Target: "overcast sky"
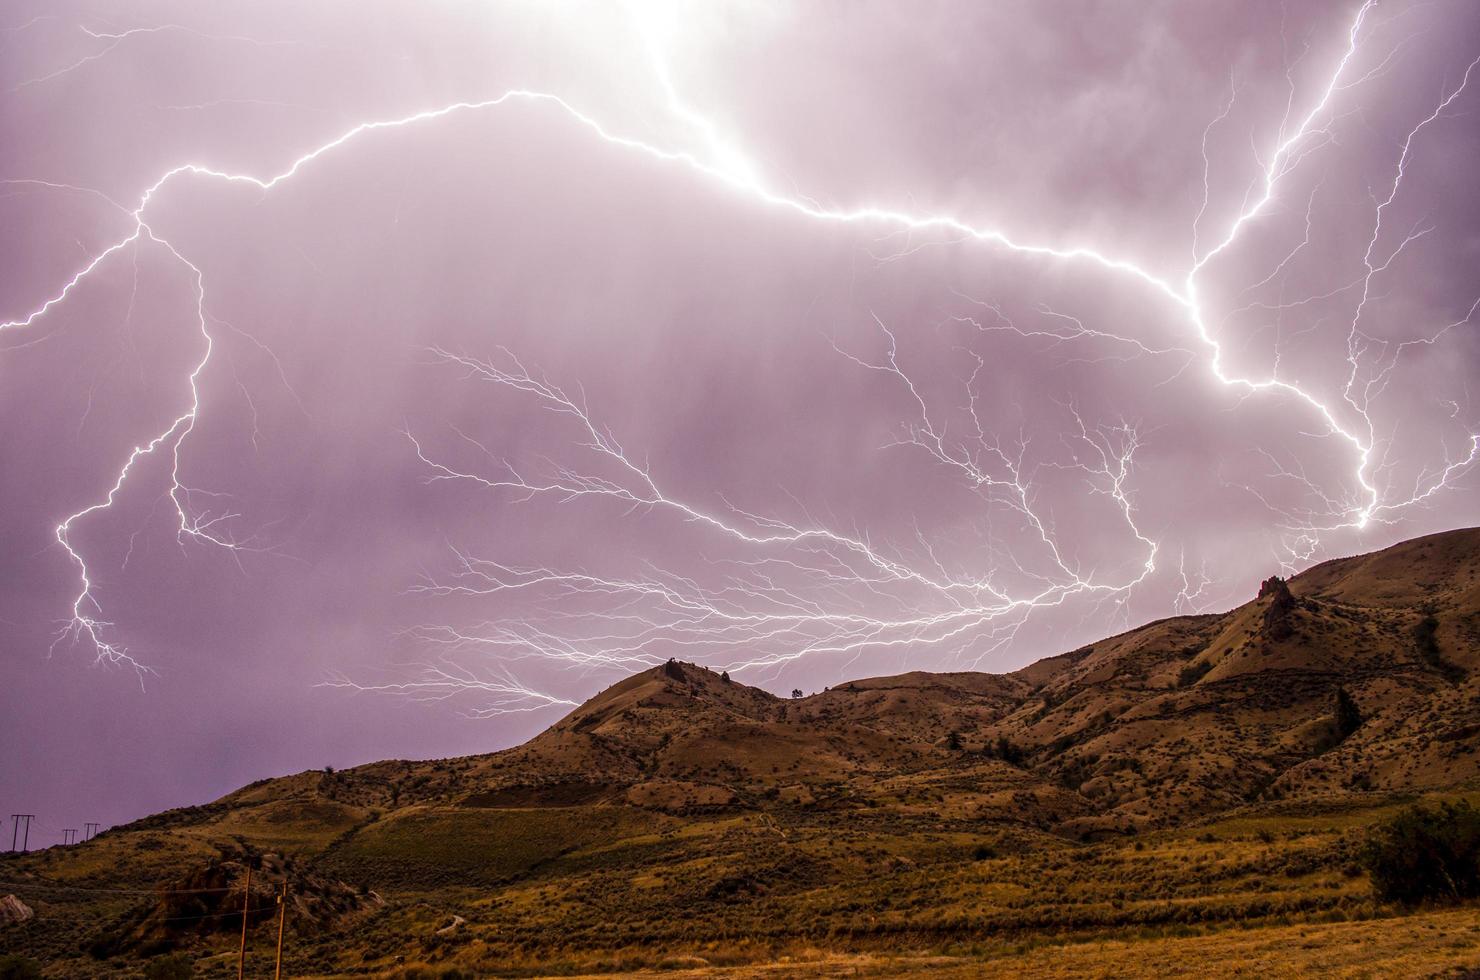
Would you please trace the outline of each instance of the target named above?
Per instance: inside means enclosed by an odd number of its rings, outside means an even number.
[[[1261,577],[1477,520],[1475,442],[1480,198],[1475,195],[1480,14],[1470,3],[1075,3],[616,5],[464,3],[13,3],[5,8],[0,53],[0,403],[0,810],[38,813],[32,844],[59,842],[62,829],[208,800],[256,778],[334,764],[491,751],[523,740],[623,675],[676,655],[779,692],[912,669],[1008,670],[1159,617],[1228,608],[1250,599]]]

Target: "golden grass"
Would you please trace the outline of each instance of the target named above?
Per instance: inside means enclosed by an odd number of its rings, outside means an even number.
[[[651,956],[652,967],[594,973],[526,973],[531,977],[570,977],[583,980],[614,976],[634,980],[724,978],[730,980],[919,976],[939,980],[982,977],[1017,977],[1056,980],[1123,977],[1297,977],[1378,978],[1424,976],[1450,970],[1480,968],[1480,907],[1355,922],[1248,928],[1232,927],[1195,935],[1105,939],[984,948],[970,955],[927,953],[913,955],[837,954],[818,947],[802,947],[768,961],[726,966],[707,962],[702,955]],[[408,976],[420,969],[433,978],[444,968],[425,965],[388,971],[383,977]]]

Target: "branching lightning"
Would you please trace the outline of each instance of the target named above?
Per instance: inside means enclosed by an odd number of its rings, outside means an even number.
[[[414,434],[406,433],[431,482],[462,481],[521,499],[544,497],[565,502],[596,498],[632,510],[663,511],[763,555],[728,561],[723,586],[707,588],[692,578],[654,569],[642,578],[610,578],[543,567],[515,567],[458,553],[453,575],[414,586],[421,593],[486,597],[536,589],[548,598],[599,598],[607,604],[600,612],[568,615],[570,628],[557,635],[528,622],[489,622],[474,632],[424,626],[418,637],[454,652],[470,648],[498,649],[506,660],[534,657],[582,668],[651,666],[679,652],[734,670],[778,665],[814,654],[853,655],[866,648],[956,645],[972,663],[1007,644],[1031,611],[1061,604],[1072,595],[1120,598],[1154,571],[1158,545],[1137,528],[1127,482],[1138,437],[1130,425],[1092,430],[1071,410],[1077,429],[1076,450],[1085,457],[1044,462],[1083,473],[1095,492],[1109,498],[1146,557],[1134,576],[1108,581],[1074,567],[1060,549],[1047,520],[1035,505],[1027,474],[1027,443],[1005,446],[990,435],[976,409],[971,377],[966,384],[967,411],[974,423],[975,437],[959,444],[946,437],[896,358],[893,332],[879,323],[891,346],[884,364],[855,363],[894,376],[918,405],[919,417],[906,425],[897,445],[914,449],[958,472],[975,492],[1017,514],[1039,542],[1048,566],[1039,572],[1016,565],[1012,571],[1039,584],[1031,594],[1013,596],[990,575],[955,575],[938,562],[922,536],[915,562],[862,536],[731,508],[717,514],[668,495],[648,467],[633,460],[610,432],[594,420],[583,398],[531,373],[510,353],[486,362],[434,348],[432,355],[476,380],[513,389],[572,422],[592,469],[552,464],[548,473],[529,474],[460,433],[487,460],[486,472],[457,467],[430,455]],[[616,476],[596,472],[601,463]]]
[[[731,670],[777,666],[813,655],[855,656],[865,649],[930,647],[950,650],[973,666],[1010,644],[1030,615],[1078,596],[1118,605],[1158,570],[1159,543],[1138,516],[1132,480],[1142,433],[1132,421],[1090,426],[1072,404],[1064,406],[1066,433],[1057,447],[1000,438],[978,408],[980,357],[962,381],[961,428],[943,424],[901,361],[895,329],[875,317],[888,349],[881,359],[838,351],[858,369],[887,376],[914,410],[887,449],[918,454],[1014,520],[1031,537],[1035,553],[982,573],[948,568],[924,535],[905,549],[810,518],[755,514],[729,503],[714,509],[669,493],[654,469],[627,452],[583,397],[530,370],[509,350],[482,358],[434,347],[432,358],[469,379],[513,392],[562,417],[587,462],[531,468],[490,451],[469,434],[457,435],[481,457],[480,466],[461,465],[432,450],[409,428],[404,434],[431,483],[471,483],[512,500],[598,501],[691,524],[746,557],[723,559],[718,585],[654,567],[641,576],[617,577],[499,563],[456,551],[452,571],[412,587],[420,594],[489,597],[534,593],[575,604],[558,628],[524,620],[494,620],[470,630],[430,624],[412,633],[441,656],[416,681],[368,686],[339,676],[330,684],[439,701],[466,693],[483,698],[483,714],[572,703],[522,685],[505,666],[483,674],[457,665],[455,653],[494,650],[505,664],[527,658],[583,669],[646,666],[682,653]],[[1387,72],[1397,50],[1356,78],[1352,68],[1376,0],[1366,0],[1351,19],[1344,48],[1318,97],[1297,120],[1295,85],[1274,146],[1263,156],[1253,189],[1212,245],[1201,247],[1199,229],[1209,218],[1208,137],[1234,110],[1237,88],[1203,132],[1203,199],[1191,226],[1191,265],[1163,272],[1087,244],[1046,242],[958,217],[873,206],[834,208],[774,189],[755,160],[711,118],[684,102],[655,33],[638,17],[652,73],[670,116],[698,138],[697,148],[665,145],[619,133],[555,93],[522,89],[359,124],[296,157],[274,175],[241,174],[196,161],[173,165],[142,191],[133,207],[108,202],[126,216],[128,228],[31,310],[0,325],[0,334],[26,331],[66,302],[97,269],[119,253],[157,246],[189,272],[200,348],[183,411],[126,457],[103,497],[60,520],[54,536],[78,570],[79,588],[60,638],[91,645],[100,660],[146,669],[112,634],[76,531],[89,518],[109,508],[146,458],[167,455],[169,477],[161,495],[174,506],[176,537],[238,552],[250,546],[229,533],[233,514],[182,480],[182,452],[200,417],[200,381],[215,348],[204,273],[149,224],[150,208],[171,184],[188,177],[249,186],[266,193],[371,133],[419,127],[520,102],[549,108],[606,145],[697,174],[743,200],[809,221],[942,236],[1024,256],[1083,264],[1142,287],[1169,306],[1185,329],[1187,346],[1154,344],[1042,307],[1040,326],[1021,328],[990,303],[959,296],[992,315],[955,316],[984,335],[1002,331],[1059,346],[1097,341],[1124,351],[1114,358],[1174,357],[1178,374],[1201,358],[1214,382],[1242,396],[1266,394],[1291,400],[1350,454],[1349,486],[1330,489],[1267,454],[1275,478],[1301,483],[1322,506],[1306,514],[1281,513],[1295,564],[1316,553],[1322,534],[1387,521],[1441,493],[1480,457],[1480,434],[1401,494],[1385,493],[1378,481],[1380,442],[1370,408],[1404,349],[1434,342],[1472,319],[1477,309],[1425,338],[1394,345],[1369,338],[1360,327],[1374,281],[1423,230],[1415,229],[1380,260],[1384,217],[1398,195],[1415,141],[1463,96],[1479,58],[1408,133],[1384,199],[1378,202],[1360,276],[1344,289],[1361,291],[1349,327],[1347,381],[1336,399],[1278,373],[1252,377],[1230,369],[1221,336],[1211,312],[1201,295],[1216,266],[1275,203],[1282,181],[1332,139],[1335,105],[1344,93]],[[1137,556],[1129,571],[1107,574],[1080,568],[1066,553],[1034,489],[1033,475],[1044,468],[1073,474],[1086,489],[1086,506],[1108,506]],[[80,61],[19,85],[36,85],[102,57],[128,37],[189,28],[165,25],[112,32],[86,31],[105,45]],[[1191,572],[1179,556],[1176,611],[1202,610],[1210,583],[1204,565]],[[1316,186],[1305,208],[1306,235],[1256,288],[1277,278],[1309,243]]]

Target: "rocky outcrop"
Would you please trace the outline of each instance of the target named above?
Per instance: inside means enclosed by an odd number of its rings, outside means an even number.
[[[35,914],[33,910],[13,894],[9,894],[0,900],[0,926],[6,926],[21,923],[33,918]]]
[[[1263,635],[1272,640],[1283,640],[1293,635],[1294,629],[1292,621],[1297,602],[1283,579],[1278,576],[1272,576],[1261,584],[1258,599],[1269,599],[1269,604],[1266,608],[1263,617]]]

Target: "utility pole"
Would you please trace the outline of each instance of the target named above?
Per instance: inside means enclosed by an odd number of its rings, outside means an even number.
[[[86,822],[84,825],[84,840],[89,840],[97,834],[100,824],[96,822]]]
[[[63,842],[64,846],[68,846],[76,842],[77,828],[63,828],[64,840]]]
[[[241,942],[239,956],[239,963],[238,980],[244,980],[244,970],[248,917],[248,908],[250,897],[251,868],[248,863],[246,870],[246,876],[242,912],[242,921]]]
[[[278,901],[280,909],[277,945],[277,953],[275,973],[275,980],[281,980],[282,972],[282,952],[286,907],[287,881],[283,881]]]
[[[21,849],[24,851],[28,849],[28,843],[29,827],[31,822],[35,816],[34,814],[11,814],[13,826],[12,852],[16,851],[16,846],[17,833],[21,821],[25,822],[23,841]]]

